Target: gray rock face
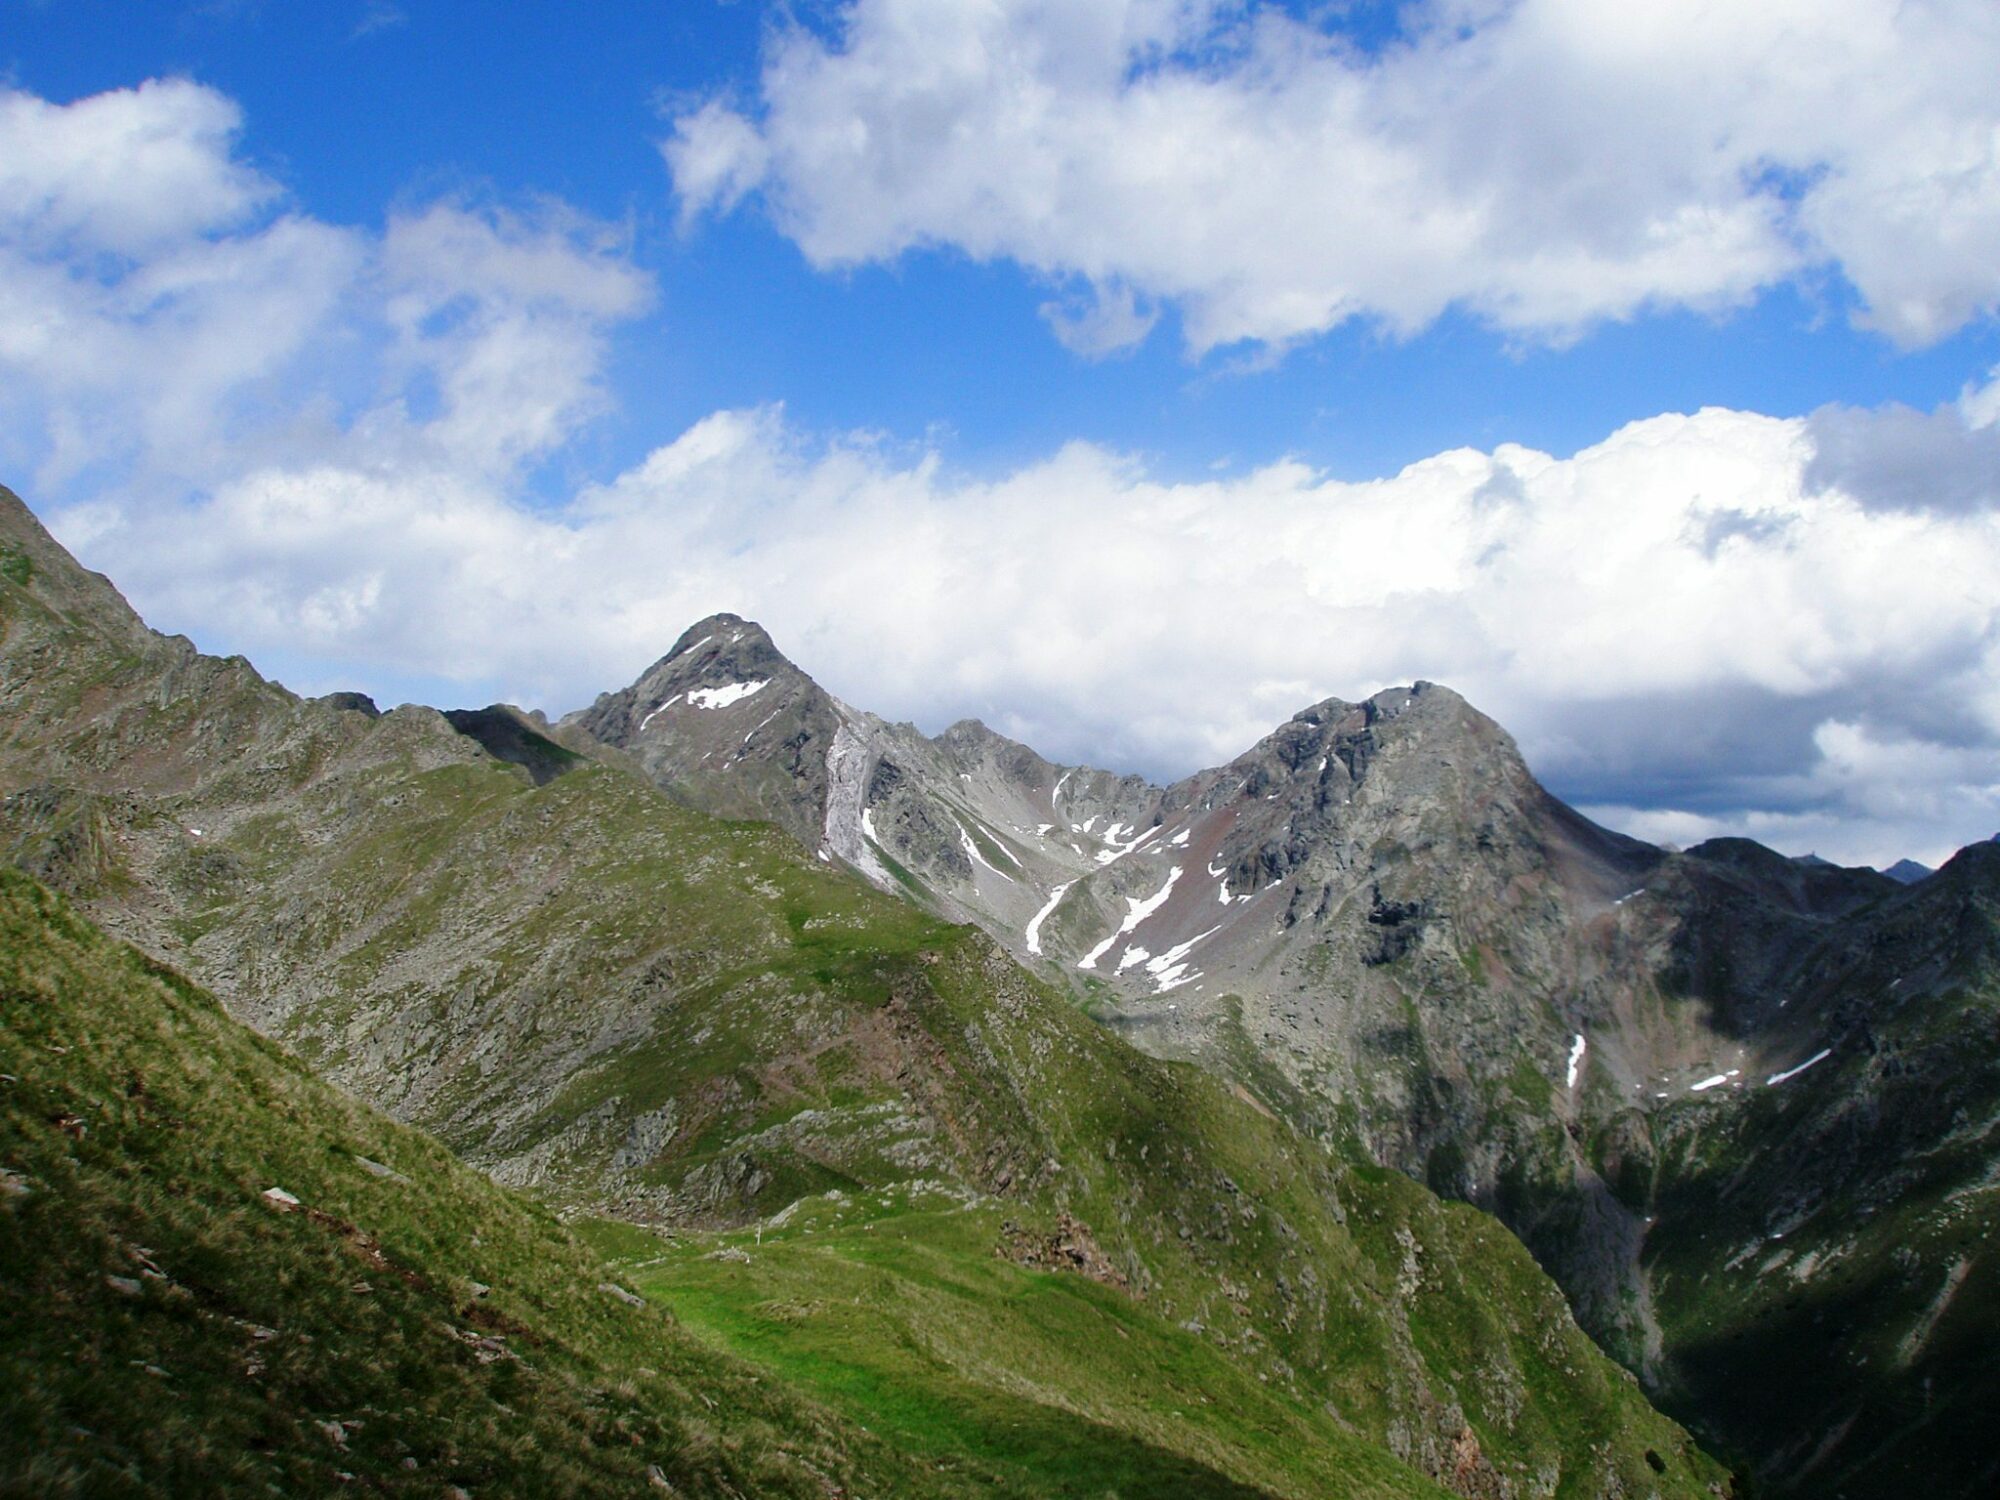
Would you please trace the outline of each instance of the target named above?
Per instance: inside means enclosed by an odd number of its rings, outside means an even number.
[[[2000,1103],[2000,1047],[1948,1057],[1924,1041],[1971,991],[1981,1037],[2000,1011],[2000,945],[1992,936],[2000,863],[1961,855],[1948,886],[1784,857],[1744,840],[1718,840],[1677,855],[1599,828],[1542,789],[1503,730],[1446,688],[1421,682],[1361,701],[1312,704],[1231,763],[1162,787],[1092,768],[1059,766],[971,721],[931,738],[827,701],[824,770],[810,780],[818,812],[785,825],[881,886],[983,928],[1025,962],[1068,979],[1107,1023],[1147,1050],[1219,1070],[1308,1130],[1356,1136],[1377,1160],[1500,1214],[1564,1285],[1584,1325],[1691,1419],[1733,1446],[1775,1456],[1766,1475],[1789,1487],[1873,1464],[1886,1418],[1922,1378],[1910,1362],[1881,1378],[1855,1345],[1831,1349],[1784,1420],[1753,1419],[1740,1393],[1774,1378],[1740,1350],[1768,1347],[1746,1307],[1773,1317],[1758,1264],[1710,1230],[1734,1222],[1746,1236],[1826,1225],[1840,1203],[1899,1224],[1911,1153],[1937,1161],[1952,1191],[1974,1191],[2000,1168],[2000,1149],[1968,1140]],[[1899,1122],[1883,1116],[1884,1089],[1910,1087],[1899,1060],[1917,1052],[1950,1114],[1901,1094]],[[673,786],[716,811],[754,799],[687,775]],[[753,745],[727,758],[721,787],[770,777]],[[1865,1226],[1831,1234],[1826,1254],[1860,1258],[1877,1242]],[[1911,1254],[1910,1284],[1955,1264],[1940,1250]],[[1885,1290],[1865,1303],[1885,1326],[1910,1317]],[[661,757],[681,765],[713,751],[694,738]],[[1720,1358],[1712,1338],[1724,1326],[1746,1344]],[[785,663],[788,691],[809,700],[809,680]]]
[[[696,624],[628,689],[600,696],[591,707],[563,719],[603,743],[631,753],[656,784],[687,803],[720,816],[757,819],[777,824],[810,847],[819,844],[826,821],[828,761],[842,716],[841,706],[782,656],[759,625],[723,613]]]

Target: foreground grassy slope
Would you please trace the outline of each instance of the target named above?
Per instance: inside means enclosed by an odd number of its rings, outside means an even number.
[[[995,1253],[1012,1222],[1000,1206],[920,1191],[807,1199],[771,1229],[663,1242],[616,1226],[593,1226],[593,1237],[625,1258],[620,1274],[670,1308],[685,1325],[819,1393],[905,1449],[947,1466],[1048,1482],[1053,1459],[1080,1493],[1160,1494],[1149,1456],[1160,1449],[1186,1455],[1191,1474],[1204,1462],[1276,1493],[1383,1497],[1446,1494],[1299,1393],[1257,1378],[1225,1352],[1127,1292],[1074,1273],[1025,1267]],[[1067,1436],[1081,1420],[1100,1426],[1105,1440],[1083,1454]]]
[[[333,1491],[349,1479],[378,1494],[633,1494],[664,1483],[687,1495],[970,1494],[982,1489],[910,1463],[888,1446],[689,1339],[667,1318],[606,1293],[597,1259],[540,1209],[461,1166],[443,1148],[319,1083],[177,976],[100,935],[44,887],[0,869],[0,1493],[38,1496]],[[261,1196],[275,1186],[301,1200],[287,1213]]]

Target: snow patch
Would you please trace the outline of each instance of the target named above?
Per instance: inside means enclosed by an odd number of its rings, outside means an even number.
[[[745,683],[737,683],[715,688],[693,690],[686,695],[690,706],[702,709],[717,709],[724,708],[753,695],[767,685],[768,679]]]
[[[1045,838],[1055,825],[1052,823],[1043,823],[1036,826],[1036,836]]]
[[[1221,930],[1218,925],[1155,956],[1148,957],[1145,961],[1146,970],[1156,981],[1155,995],[1161,995],[1203,976],[1197,971],[1193,971],[1187,960],[1190,953],[1197,944]]]
[[[1740,1070],[1732,1069],[1725,1073],[1716,1074],[1690,1085],[1690,1092],[1702,1092],[1725,1084],[1728,1080],[1737,1076]]]
[[[987,868],[1004,879],[1013,879],[985,858],[963,823],[959,822],[959,840],[962,847],[972,861]]]
[[[1820,1051],[1803,1063],[1789,1070],[1772,1075],[1767,1078],[1766,1086],[1774,1086],[1785,1082],[1811,1068],[1831,1055],[1831,1049],[1827,1048]]]
[[[681,700],[683,695],[676,694],[658,705],[642,719],[639,725],[639,731],[643,732],[646,727],[657,715]]]
[[[1076,966],[1080,969],[1094,968],[1097,960],[1120,939],[1134,931],[1166,903],[1182,873],[1181,866],[1175,866],[1158,892],[1152,897],[1143,899],[1127,897],[1128,913],[1119,929],[1090,951]]]
[[[1566,1088],[1575,1089],[1580,1068],[1586,1049],[1586,1040],[1583,1034],[1579,1033],[1575,1035],[1568,1059],[1566,1075]]]
[[[1191,837],[1191,829],[1183,829],[1168,842],[1168,847],[1180,848],[1187,845]]]
[[[1097,961],[1114,945],[1121,933],[1115,932],[1108,936],[1092,949],[1075,966],[1082,971],[1095,968]]]
[[[1646,888],[1638,888],[1611,902],[1614,908],[1620,907],[1639,896],[1646,893]]]
[[[1043,922],[1055,909],[1073,882],[1056,885],[1047,902],[1030,921],[1025,931],[1026,948],[1031,954],[1042,955],[1039,934]]]
[[[1182,873],[1181,866],[1174,866],[1165,883],[1154,896],[1143,901],[1127,897],[1129,912],[1120,932],[1128,933],[1134,930],[1162,907],[1169,898]]]

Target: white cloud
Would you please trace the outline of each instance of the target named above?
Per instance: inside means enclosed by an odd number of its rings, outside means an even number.
[[[760,617],[800,663],[849,700],[932,726],[974,712],[1051,753],[1171,773],[1230,757],[1306,701],[1422,676],[1451,683],[1514,730],[1542,774],[1585,789],[1628,825],[1685,842],[1687,829],[1751,831],[1844,858],[1934,857],[2000,819],[1991,767],[2000,732],[2000,522],[1995,510],[1872,511],[1836,488],[1809,488],[1810,425],[1720,410],[1635,423],[1569,460],[1517,448],[1446,453],[1373,484],[1338,483],[1288,461],[1207,483],[1164,483],[1134,460],[1082,443],[993,481],[951,475],[934,455],[804,438],[770,410],[717,413],[618,478],[551,514],[525,510],[492,485],[330,468],[249,473],[190,514],[98,514],[88,553],[160,611],[257,653],[313,651],[351,671],[446,677],[561,709],[631,679],[695,617],[725,607]],[[1643,787],[1654,800],[1619,809],[1618,787]]]
[[[231,148],[242,124],[239,108],[223,95],[185,80],[160,80],[59,106],[15,89],[0,90],[0,231],[39,247],[68,244],[85,252],[130,256],[240,223],[275,194],[276,188],[257,171],[232,159]]]
[[[1157,309],[1142,307],[1130,286],[1091,286],[1085,295],[1043,303],[1038,311],[1064,346],[1087,358],[1100,358],[1132,348],[1144,340],[1158,319]]]
[[[24,111],[68,164],[10,163],[45,189],[0,226],[0,458],[43,465],[31,496],[90,565],[109,571],[154,623],[251,657],[301,687],[511,698],[560,710],[631,679],[698,616],[725,607],[760,616],[801,663],[849,700],[934,727],[971,712],[1052,754],[1168,774],[1230,757],[1306,701],[1422,676],[1452,684],[1516,732],[1537,769],[1566,790],[1627,817],[1804,840],[1835,858],[1927,857],[1994,830],[2000,722],[2000,513],[1984,488],[1983,392],[1928,418],[1896,412],[1781,420],[1719,409],[1634,423],[1567,459],[1514,446],[1446,452],[1371,483],[1336,482],[1291,459],[1193,483],[1156,474],[1137,458],[1078,442],[997,478],[954,474],[937,451],[794,431],[777,409],[716,412],[611,481],[538,505],[525,480],[601,410],[606,338],[651,296],[612,235],[554,204],[513,211],[442,202],[399,213],[379,235],[312,220],[233,156],[233,107],[177,89],[134,90],[115,105],[195,181],[231,185],[200,212],[126,211],[54,105]],[[1136,14],[1157,43],[1176,11]]]
[[[652,290],[609,231],[552,202],[514,210],[441,201],[394,214],[378,236],[290,212],[282,189],[235,156],[240,114],[232,100],[196,84],[170,81],[56,105],[19,92],[0,92],[0,218],[0,457],[44,494],[63,495],[83,476],[151,494],[211,485],[282,453],[361,466],[430,464],[500,476],[559,445],[602,408],[601,367],[607,330],[645,307]]]
[[[772,32],[753,110],[713,98],[679,119],[663,147],[686,216],[727,211],[754,190],[816,265],[841,267],[936,244],[1177,304],[1194,350],[1246,339],[1282,345],[1360,316],[1407,333],[1460,304],[1501,329],[1553,340],[1658,306],[1724,309],[1817,265],[1835,265],[1861,294],[1866,320],[1902,344],[1928,343],[2000,306],[2000,16],[1986,0],[1779,0],[1747,6],[1672,0],[1636,8],[1576,0],[1430,0],[1403,8],[1404,37],[1374,56],[1268,5],[1124,0],[1009,0],[943,6],[927,0],[849,0],[823,32],[795,23]]]

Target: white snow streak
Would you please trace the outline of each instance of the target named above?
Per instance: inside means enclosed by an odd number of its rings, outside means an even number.
[[[1181,866],[1174,866],[1165,883],[1155,895],[1144,900],[1127,897],[1128,915],[1118,930],[1094,948],[1076,965],[1080,969],[1094,968],[1097,960],[1117,941],[1135,930],[1166,903],[1182,873]]]
[[[1586,1049],[1586,1038],[1579,1032],[1574,1038],[1568,1060],[1566,1078],[1566,1087],[1572,1089],[1576,1086],[1580,1068]]]
[[[1189,843],[1192,829],[1183,829],[1169,842],[1168,847],[1184,847]]]
[[[988,860],[979,851],[976,843],[963,823],[954,818],[954,822],[958,822],[960,843],[967,855],[978,864],[984,866],[1003,879],[1013,879]]]
[[[1025,931],[1025,941],[1028,952],[1039,956],[1043,953],[1040,946],[1039,933],[1042,923],[1055,909],[1073,882],[1056,885],[1047,902],[1030,921]]]
[[[1690,1086],[1690,1092],[1699,1092],[1708,1090],[1726,1083],[1729,1079],[1737,1076],[1740,1070],[1732,1069],[1725,1073],[1713,1075],[1695,1083]]]
[[[1831,1055],[1831,1049],[1823,1049],[1803,1063],[1789,1070],[1772,1075],[1767,1080],[1767,1086],[1775,1086],[1797,1076]]]
[[[871,761],[867,747],[844,713],[838,721],[826,764],[828,786],[823,845],[884,889],[893,889],[893,878],[869,845],[875,836],[869,810],[864,806]]]
[[[642,719],[639,726],[639,731],[643,731],[653,718],[675,703],[681,700],[682,694],[677,694],[661,703]]]

